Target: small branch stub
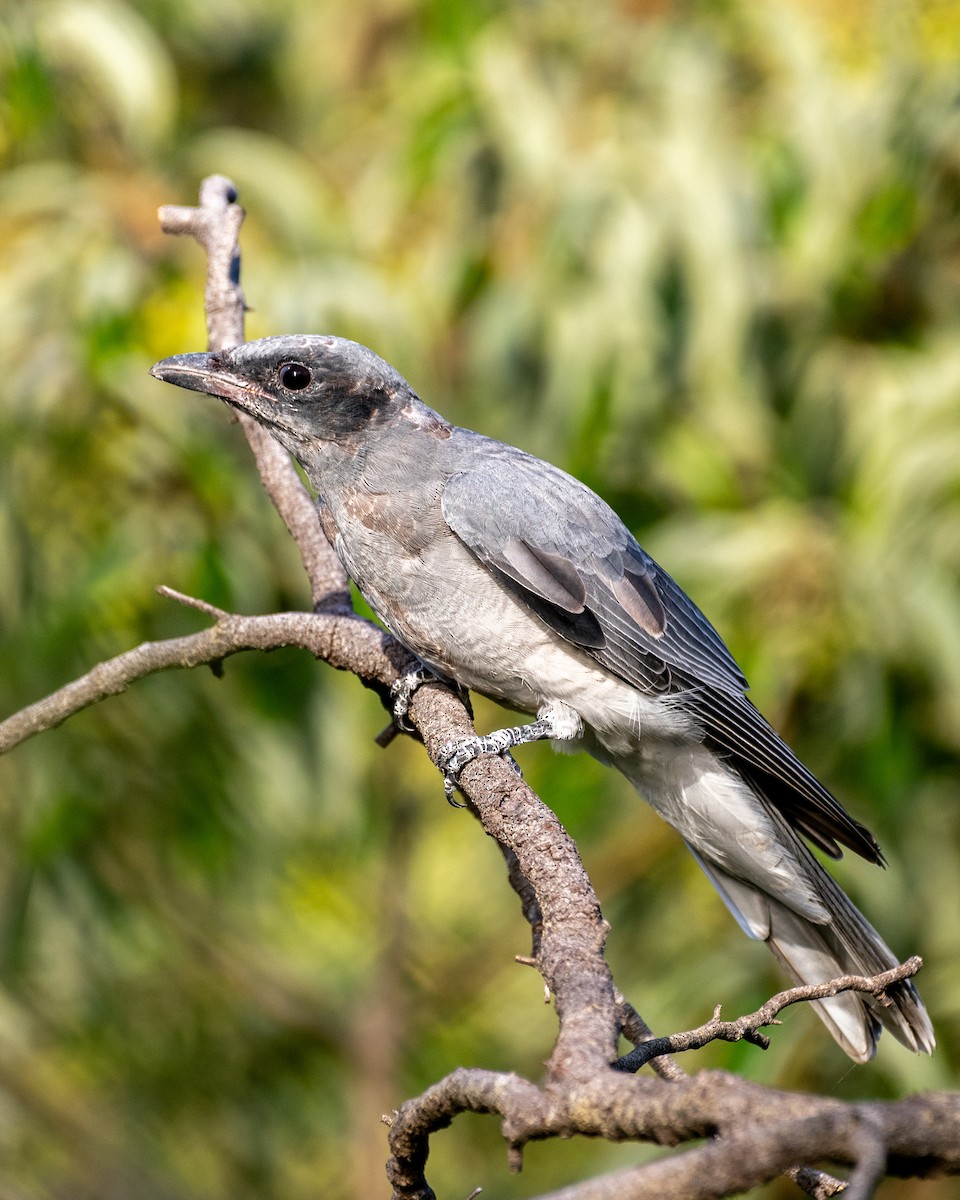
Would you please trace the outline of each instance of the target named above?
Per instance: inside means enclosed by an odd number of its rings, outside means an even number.
[[[163,231],[170,234],[194,236],[207,256],[207,273],[205,291],[205,311],[208,335],[208,350],[220,350],[242,343],[244,339],[244,315],[246,308],[240,284],[240,264],[239,235],[245,212],[238,202],[238,191],[232,181],[221,175],[213,175],[204,179],[200,186],[200,207],[162,206],[158,214]]]

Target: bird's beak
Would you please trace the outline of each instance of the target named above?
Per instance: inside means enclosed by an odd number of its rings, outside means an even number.
[[[210,383],[216,375],[219,364],[218,356],[213,353],[192,353],[173,356],[160,361],[151,368],[150,374],[159,380],[197,391],[208,391]]]
[[[206,393],[219,397],[248,411],[253,411],[252,397],[254,388],[250,381],[244,379],[224,368],[222,358],[217,352],[205,352],[176,355],[160,361],[151,368],[150,374],[159,380],[187,389]]]

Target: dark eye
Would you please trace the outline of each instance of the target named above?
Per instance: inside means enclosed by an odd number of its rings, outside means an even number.
[[[291,362],[283,364],[279,369],[279,380],[283,387],[289,390],[296,391],[302,390],[309,386],[312,378],[310,370],[300,363]]]

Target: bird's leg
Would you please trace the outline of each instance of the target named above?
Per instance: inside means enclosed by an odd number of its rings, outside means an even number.
[[[504,757],[522,778],[522,774],[510,751],[515,746],[540,740],[563,741],[578,740],[583,734],[583,722],[574,710],[558,701],[541,706],[536,720],[524,725],[499,729],[485,735],[472,736],[443,746],[440,756],[440,763],[444,776],[444,787],[448,801],[455,805],[454,792],[458,786],[460,774],[467,764],[483,754],[494,754]]]

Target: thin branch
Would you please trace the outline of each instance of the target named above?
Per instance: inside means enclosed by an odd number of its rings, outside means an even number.
[[[220,620],[228,615],[226,611],[202,599],[190,596],[166,585],[158,585],[156,589],[157,593],[184,606],[200,612],[215,620]]]
[[[618,1007],[622,1035],[637,1048],[657,1038],[654,1033],[636,1010],[617,990],[615,994]],[[665,1053],[650,1057],[650,1064],[654,1072],[665,1080],[671,1081],[687,1079],[687,1072],[673,1060],[669,1053]],[[618,1060],[615,1065],[617,1069],[632,1071],[638,1070],[639,1066],[631,1066],[629,1054]]]
[[[832,1198],[845,1192],[847,1186],[847,1182],[833,1177],[823,1171],[807,1167],[792,1167],[784,1172],[785,1176],[793,1180],[800,1189],[815,1200],[832,1200]]]
[[[133,682],[161,671],[217,664],[230,655],[246,650],[270,650],[288,646],[300,646],[339,669],[354,670],[369,685],[381,684],[386,690],[398,673],[396,654],[391,657],[383,631],[359,616],[335,616],[296,612],[244,617],[224,612],[176,593],[177,599],[216,616],[216,623],[208,629],[178,638],[145,643],[99,664],[84,675],[0,722],[0,755],[31,737],[60,725],[67,718],[109,696],[121,694]]]
[[[720,1020],[720,1006],[716,1008],[712,1019],[694,1030],[661,1038],[648,1038],[627,1055],[617,1061],[617,1069],[635,1071],[660,1055],[699,1049],[715,1040],[734,1041],[745,1040],[764,1049],[769,1048],[769,1039],[758,1032],[761,1028],[780,1022],[775,1018],[788,1006],[801,1002],[826,999],[848,991],[871,994],[880,1000],[884,999],[887,989],[895,983],[916,975],[922,966],[922,959],[915,955],[901,965],[872,977],[847,975],[819,984],[797,986],[777,993],[755,1012],[730,1021]]]
[[[193,236],[207,254],[205,298],[209,350],[222,350],[243,342],[245,303],[240,284],[239,232],[244,217],[235,185],[223,175],[206,177],[200,187],[200,207],[162,206],[158,215],[164,233]],[[240,423],[254,456],[263,485],[299,550],[311,587],[313,608],[345,612],[350,606],[348,578],[324,536],[314,504],[288,456],[268,432],[246,415],[239,414]]]

